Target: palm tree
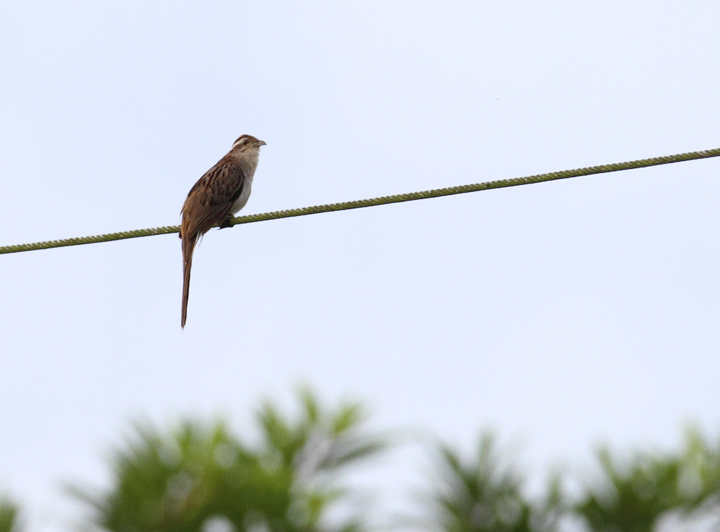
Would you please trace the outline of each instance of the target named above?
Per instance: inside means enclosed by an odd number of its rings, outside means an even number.
[[[475,456],[469,460],[463,460],[459,453],[446,445],[438,444],[434,454],[436,478],[432,482],[433,488],[422,496],[423,505],[430,510],[430,517],[415,521],[424,528],[440,532],[537,532],[554,530],[562,511],[559,478],[555,478],[551,484],[546,500],[539,504],[532,504],[523,493],[524,480],[507,458],[498,453],[493,435],[485,433],[480,439]]]
[[[21,528],[18,522],[18,518],[19,508],[13,501],[6,497],[2,497],[0,500],[0,532],[20,532]]]
[[[597,454],[601,469],[601,478],[586,489],[587,493],[574,509],[578,515],[582,516],[592,531],[618,530],[625,532],[653,532],[662,518],[674,514],[681,518],[704,516],[714,517],[716,522],[720,509],[720,446],[711,446],[697,428],[689,428],[686,433],[684,450],[678,454],[637,452],[624,462],[605,448],[601,448]]]
[[[113,453],[111,460],[115,482],[113,488],[106,492],[74,487],[71,492],[91,507],[95,529],[123,532],[131,531],[144,532],[195,532],[213,527],[225,530],[263,530],[283,532],[341,531],[350,532],[363,528],[363,516],[351,516],[332,526],[325,519],[329,508],[350,494],[338,484],[338,473],[345,467],[377,453],[387,445],[383,438],[365,433],[361,428],[364,416],[359,404],[346,404],[333,411],[324,410],[310,391],[300,392],[301,414],[297,421],[288,420],[270,401],[264,404],[258,416],[263,438],[259,446],[252,447],[231,434],[224,422],[203,423],[184,421],[174,430],[163,432],[147,423],[135,425],[130,438]]]

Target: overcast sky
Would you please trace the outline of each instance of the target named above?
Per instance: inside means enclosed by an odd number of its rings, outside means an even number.
[[[69,478],[100,485],[109,479],[103,456],[139,414],[165,424],[186,415],[225,415],[241,434],[252,426],[252,411],[265,396],[290,406],[293,386],[306,381],[330,404],[349,396],[371,406],[375,427],[411,427],[436,433],[469,452],[479,430],[492,427],[504,438],[522,437],[526,464],[541,476],[555,462],[588,469],[593,445],[678,447],[684,422],[693,421],[714,437],[720,427],[720,208],[720,159],[708,160],[376,208],[253,224],[209,233],[195,253],[188,326],[180,329],[181,257],[177,235],[0,256],[0,485],[29,507],[35,531],[60,532],[76,514],[59,488]],[[153,2],[28,1],[0,3],[0,245],[13,244],[175,224],[188,189],[246,132],[266,141],[245,214],[449,186],[720,147],[718,1],[571,1]],[[399,505],[411,488],[419,457],[402,455],[373,480],[389,502]]]

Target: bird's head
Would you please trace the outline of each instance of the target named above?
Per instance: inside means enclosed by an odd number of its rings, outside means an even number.
[[[239,154],[246,152],[253,152],[257,153],[260,147],[267,144],[263,141],[258,139],[250,135],[241,135],[234,143],[231,149],[231,153]]]

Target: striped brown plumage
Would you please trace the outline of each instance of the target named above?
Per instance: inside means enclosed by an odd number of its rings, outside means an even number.
[[[180,234],[182,241],[183,267],[183,285],[181,325],[184,329],[187,318],[187,309],[189,294],[189,288],[193,254],[195,247],[205,233],[214,227],[229,227],[228,223],[231,217],[245,206],[250,195],[253,177],[257,164],[260,146],[266,143],[248,135],[242,135],[237,140],[228,154],[202,176],[191,189],[183,206]]]

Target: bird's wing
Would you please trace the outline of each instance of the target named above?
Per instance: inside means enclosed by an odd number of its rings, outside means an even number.
[[[202,176],[190,191],[183,207],[183,226],[188,219],[188,227],[183,227],[183,231],[189,236],[203,234],[213,227],[221,223],[228,217],[233,203],[242,192],[245,181],[245,176],[239,164],[235,161],[224,158]]]

